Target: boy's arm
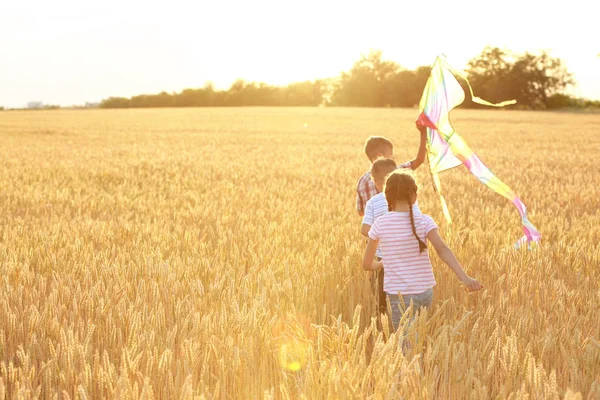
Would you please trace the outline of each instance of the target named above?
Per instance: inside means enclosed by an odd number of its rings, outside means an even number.
[[[371,225],[363,223],[361,227],[361,234],[366,237],[370,237],[368,235],[370,228],[371,230]]]
[[[418,151],[417,155],[415,159],[411,161],[411,166],[414,171],[425,161],[426,152],[427,132],[426,127],[417,124],[417,128],[420,133],[420,142]]]
[[[357,209],[357,212],[360,217],[363,217],[364,215],[364,211],[359,209]],[[357,205],[358,203],[359,201],[360,203],[360,197],[361,196],[357,195]]]
[[[372,202],[368,201],[365,208],[361,227],[361,234],[368,238],[368,234],[372,224],[374,223],[374,210],[372,206]]]
[[[362,217],[364,216],[364,204],[362,200],[362,197],[359,189],[357,185],[356,196],[356,209],[357,211],[359,216]]]

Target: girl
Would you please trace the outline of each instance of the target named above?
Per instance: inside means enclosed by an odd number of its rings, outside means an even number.
[[[427,240],[431,243],[442,260],[450,267],[460,280],[471,291],[480,290],[483,286],[477,281],[466,274],[452,252],[443,241],[439,234],[437,226],[431,217],[412,208],[417,199],[417,186],[411,170],[395,170],[387,177],[384,190],[389,212],[379,217],[373,224],[369,232],[369,241],[364,255],[363,266],[364,270],[377,270],[384,267],[384,288],[392,308],[392,324],[397,331],[404,310],[412,301],[415,311],[422,307],[430,308],[435,282],[427,247]],[[373,262],[377,246],[380,245],[385,265],[380,261]],[[402,296],[402,300],[397,296],[399,291]]]
[[[384,189],[385,177],[398,168],[394,160],[386,158],[380,158],[373,162],[371,169],[371,178],[374,183],[376,188],[379,193],[370,198],[367,202],[365,208],[362,222],[361,233],[368,238],[368,234],[372,225],[380,216],[389,213],[389,208],[385,196]],[[373,276],[377,286],[376,290],[379,304],[379,313],[387,314],[387,297],[384,291],[384,272],[382,268],[377,271],[374,271]],[[376,261],[381,261],[382,257],[381,249],[379,246],[376,252]],[[413,206],[413,211],[419,211],[417,202]]]

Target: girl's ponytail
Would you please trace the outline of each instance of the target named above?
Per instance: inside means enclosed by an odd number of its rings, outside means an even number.
[[[427,249],[427,245],[423,242],[417,234],[414,221],[413,210],[412,204],[411,204],[409,199],[407,199],[407,200],[409,207],[410,220],[413,234],[417,240],[419,244],[419,252],[421,253]]]
[[[397,170],[388,176],[385,185],[385,194],[388,205],[388,211],[393,211],[397,201],[406,201],[409,207],[410,222],[413,234],[419,244],[419,252],[421,253],[427,249],[427,246],[417,234],[415,225],[412,205],[411,200],[417,192],[417,185],[411,172],[399,171]]]

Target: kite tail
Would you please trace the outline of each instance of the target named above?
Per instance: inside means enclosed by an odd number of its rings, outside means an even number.
[[[527,218],[526,207],[511,188],[500,180],[479,158],[469,147],[459,135],[455,134],[449,143],[453,152],[463,163],[468,170],[481,182],[493,190],[513,203],[519,212],[525,236],[520,241],[524,240],[528,243],[537,242],[541,239],[541,234]]]
[[[465,74],[460,71],[455,69],[447,62],[445,58],[440,58],[443,62],[445,67],[451,71],[453,75],[461,77],[466,83],[469,89],[471,96],[471,100],[475,103],[486,106],[497,107],[503,107],[509,105],[516,104],[516,100],[511,100],[505,101],[498,103],[492,103],[480,98],[480,97],[475,96],[471,85]]]
[[[530,250],[531,248],[531,243],[535,244],[539,242],[541,238],[541,234],[529,220],[528,220],[525,206],[517,196],[515,196],[512,202],[518,210],[521,217],[523,228],[525,234],[520,240],[515,243],[515,248],[519,249],[522,244],[527,243]]]

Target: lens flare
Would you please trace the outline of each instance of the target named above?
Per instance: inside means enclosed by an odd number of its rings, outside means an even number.
[[[274,347],[275,353],[282,368],[287,371],[292,372],[297,372],[301,370],[305,367],[308,360],[308,355],[312,342],[309,337],[312,331],[309,319],[302,315],[296,316],[292,315],[279,318],[272,328],[272,343]]]

